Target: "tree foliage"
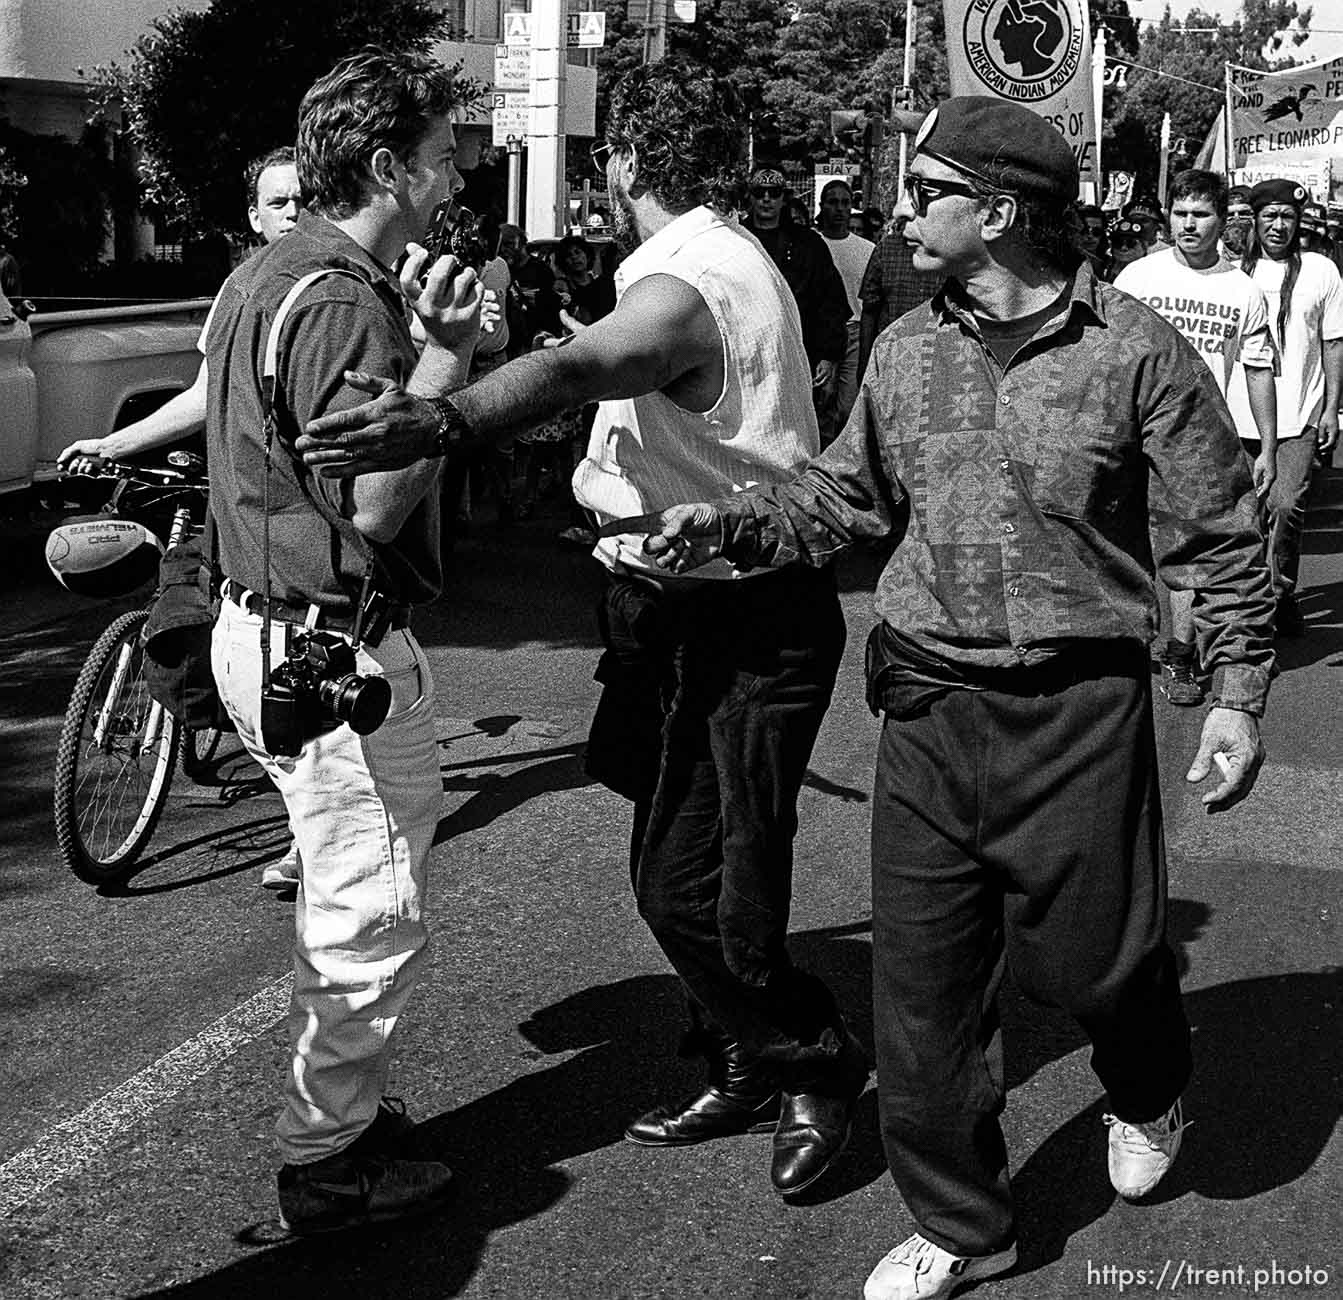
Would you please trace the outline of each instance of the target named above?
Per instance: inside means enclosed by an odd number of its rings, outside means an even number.
[[[1229,23],[1195,8],[1181,23],[1167,10],[1159,22],[1143,30],[1134,61],[1143,67],[1130,70],[1127,89],[1106,102],[1111,134],[1103,145],[1104,166],[1136,172],[1141,189],[1155,189],[1161,126],[1164,113],[1171,113],[1172,141],[1184,140],[1188,155],[1196,154],[1223,103],[1224,66],[1227,61],[1266,71],[1293,65],[1290,51],[1308,39],[1311,9],[1300,9],[1295,0],[1245,0],[1241,15]]]
[[[36,292],[52,270],[76,282],[97,266],[109,228],[108,212],[116,181],[106,128],[89,126],[77,142],[55,135],[28,133],[0,120],[0,234],[9,233],[24,264],[27,292]]]
[[[699,0],[694,24],[668,23],[667,30],[667,52],[684,55],[708,66],[733,84],[746,112],[756,114],[762,113],[766,89],[776,76],[777,44],[780,31],[788,24],[788,0]],[[639,64],[644,56],[645,40],[642,19],[647,7],[643,0],[607,0],[607,42],[598,57],[597,121],[600,129],[605,120],[610,90],[620,76]]]
[[[176,10],[158,19],[127,54],[125,62],[99,66],[92,75],[105,107],[119,106],[138,151],[142,200],[195,235],[238,230],[243,206],[242,173],[250,159],[295,139],[297,107],[307,87],[342,58],[369,43],[424,52],[449,35],[447,17],[432,0],[286,0],[278,5],[259,0],[217,0],[205,11]]]
[[[0,143],[0,247],[17,236],[18,224],[18,201],[29,180],[14,158],[12,150]]]
[[[175,11],[156,21],[123,61],[94,71],[106,99],[118,103],[140,156],[141,198],[191,234],[236,230],[243,198],[238,180],[248,159],[293,137],[297,104],[307,86],[348,52],[370,42],[425,51],[450,33],[438,0],[291,0],[275,7],[257,0],[217,0],[204,12]],[[749,119],[756,157],[807,163],[830,155],[829,117],[831,110],[883,105],[902,86],[906,6],[898,0],[699,0],[695,23],[667,25],[667,50],[699,60],[733,82]],[[1310,14],[1293,0],[1244,0],[1244,15],[1228,25],[1195,11],[1182,24],[1167,16],[1140,32],[1125,0],[1089,0],[1093,28],[1106,27],[1110,53],[1212,88],[1207,90],[1134,69],[1126,91],[1107,91],[1107,165],[1154,173],[1162,114],[1171,111],[1175,133],[1197,147],[1217,110],[1224,58],[1257,68],[1279,64],[1306,35]],[[644,57],[646,0],[607,0],[607,42],[598,55],[597,125],[603,130],[611,86]],[[927,110],[949,92],[942,0],[919,0],[914,12],[912,107]],[[897,137],[889,132],[877,184],[883,199],[892,199]],[[571,150],[571,176],[588,171],[584,150]]]

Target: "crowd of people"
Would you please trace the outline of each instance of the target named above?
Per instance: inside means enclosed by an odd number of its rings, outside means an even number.
[[[857,542],[894,542],[875,591],[866,701],[882,717],[871,832],[875,1060],[882,1142],[916,1231],[871,1270],[865,1300],[934,1300],[1015,1265],[1017,1226],[1000,1117],[1007,1098],[997,998],[1007,963],[1026,994],[1072,1013],[1093,1044],[1092,1065],[1107,1093],[1107,1171],[1118,1195],[1138,1201],[1153,1192],[1181,1149],[1191,1041],[1166,928],[1167,889],[1148,647],[1165,628],[1163,686],[1176,704],[1212,696],[1187,779],[1214,813],[1252,792],[1277,635],[1292,635],[1305,487],[1336,442],[1343,361],[1343,289],[1325,253],[1303,247],[1305,191],[1275,180],[1237,197],[1206,171],[1177,176],[1166,210],[1133,204],[1109,230],[1100,211],[1080,207],[1073,153],[1042,117],[994,98],[947,99],[925,121],[890,229],[866,226],[846,181],[826,185],[816,217],[787,218],[788,186],[777,168],[750,174],[743,220],[731,209],[744,120],[729,86],[682,59],[640,66],[615,85],[596,161],[611,197],[617,266],[576,238],[539,257],[518,226],[476,222],[489,258],[478,271],[420,245],[436,206],[457,192],[452,78],[428,58],[370,49],[343,61],[304,96],[291,165],[303,198],[278,174],[272,238],[257,176],[247,191],[263,246],[221,288],[202,336],[200,379],[174,413],[67,450],[67,460],[129,454],[192,424],[206,427],[222,599],[213,640],[214,676],[241,741],[282,792],[295,841],[295,977],[276,1178],[282,1221],[302,1235],[438,1207],[453,1175],[414,1147],[414,1124],[384,1097],[390,1042],[423,961],[427,869],[441,802],[432,676],[409,621],[442,588],[441,514],[466,498],[465,466],[483,466],[516,516],[536,503],[547,444],[582,446],[574,471],[551,451],[607,576],[587,769],[631,804],[627,862],[638,910],[684,987],[683,1052],[704,1059],[703,1087],[628,1120],[625,1137],[653,1149],[769,1131],[771,1187],[791,1199],[823,1177],[846,1145],[873,1063],[829,986],[793,961],[787,944],[799,792],[846,644],[833,560]],[[320,687],[335,644],[391,689],[381,725],[357,728]],[[512,502],[518,443],[529,443],[521,501]],[[1236,197],[1251,223],[1232,234]]]

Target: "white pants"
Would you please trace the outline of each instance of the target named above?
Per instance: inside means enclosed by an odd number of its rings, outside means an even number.
[[[301,856],[301,880],[296,899],[293,997],[288,1020],[292,1057],[277,1134],[281,1159],[294,1165],[313,1162],[347,1147],[374,1118],[384,1084],[390,1040],[415,979],[428,936],[421,915],[428,857],[439,818],[442,799],[431,674],[422,650],[408,631],[389,631],[378,649],[357,652],[358,672],[387,677],[393,694],[389,717],[375,732],[362,738],[345,725],[307,742],[295,758],[274,758],[263,749],[260,735],[261,619],[224,600],[213,634],[213,667],[220,694],[246,748],[274,780],[283,797]],[[284,624],[272,623],[272,666],[284,658]]]

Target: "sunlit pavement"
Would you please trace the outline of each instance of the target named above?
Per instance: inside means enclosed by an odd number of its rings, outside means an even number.
[[[239,1043],[193,1078],[180,1049],[241,1006],[263,1005],[286,974],[290,907],[258,888],[260,866],[285,848],[283,809],[247,763],[226,753],[209,785],[178,784],[142,870],[121,894],[102,896],[63,871],[50,832],[50,783],[55,731],[79,660],[114,609],[67,597],[22,556],[11,566],[0,616],[5,834],[0,847],[0,1293],[7,1297],[490,1297],[856,1300],[870,1266],[913,1228],[886,1175],[869,1090],[848,1152],[799,1204],[785,1205],[769,1189],[767,1135],[659,1152],[620,1141],[626,1118],[694,1083],[694,1068],[673,1054],[681,1017],[675,983],[634,911],[625,868],[627,805],[585,778],[580,753],[594,700],[596,564],[555,542],[556,515],[500,530],[487,506],[457,553],[448,595],[416,622],[436,672],[445,804],[432,878],[433,949],[402,1031],[389,1086],[424,1123],[423,1145],[455,1168],[460,1190],[436,1217],[300,1243],[276,1241],[271,1130],[283,1057],[284,1027],[256,1011]],[[1181,955],[1197,1060],[1184,1153],[1151,1204],[1120,1204],[1106,1181],[1103,1101],[1072,1023],[1007,993],[1004,1012],[1011,1092],[1005,1121],[1019,1206],[1022,1260],[1014,1275],[976,1288],[986,1300],[1048,1300],[1178,1289],[1197,1297],[1343,1295],[1337,1107],[1342,1087],[1338,917],[1343,907],[1343,709],[1343,475],[1334,474],[1310,519],[1302,603],[1309,635],[1286,645],[1265,734],[1270,756],[1255,796],[1235,812],[1209,819],[1183,781],[1202,713],[1156,702],[1171,861],[1171,937]],[[871,1041],[866,827],[876,724],[861,702],[861,655],[877,558],[857,557],[843,567],[849,653],[800,806],[793,945],[797,958],[832,982],[861,1037]]]

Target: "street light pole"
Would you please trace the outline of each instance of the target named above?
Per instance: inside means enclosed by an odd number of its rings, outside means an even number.
[[[566,84],[567,62],[564,3],[560,0],[532,0],[531,119],[528,141],[527,230],[533,238],[555,238],[568,225],[567,203],[564,192]]]
[[[521,169],[522,139],[510,134],[507,138],[507,201],[508,223],[521,226]]]
[[[643,60],[645,64],[661,60],[666,55],[666,8],[669,0],[647,0],[647,19],[644,30],[644,55]]]

